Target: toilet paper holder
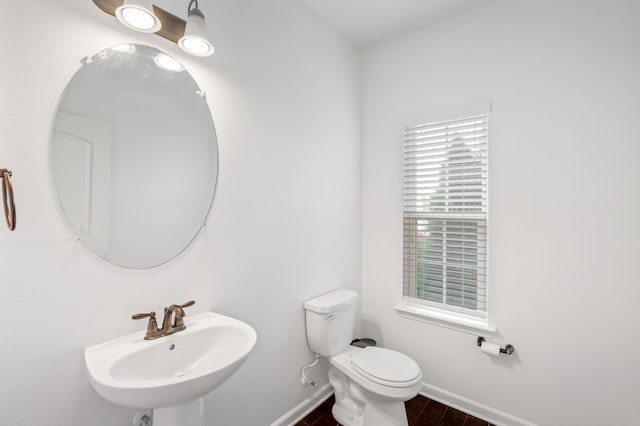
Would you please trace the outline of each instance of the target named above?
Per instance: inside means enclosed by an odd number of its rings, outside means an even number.
[[[499,349],[501,354],[505,354],[510,355],[515,351],[514,345],[508,344],[503,348],[502,347]],[[483,342],[487,340],[483,337],[479,336],[478,338],[477,336],[477,347],[481,347]]]

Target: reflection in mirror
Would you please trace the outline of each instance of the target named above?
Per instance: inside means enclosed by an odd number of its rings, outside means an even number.
[[[97,254],[112,263],[129,268],[148,268],[167,262],[182,252],[196,236],[205,222],[214,196],[218,164],[217,143],[213,121],[205,97],[191,76],[176,60],[154,48],[140,45],[122,45],[105,50],[86,60],[68,84],[62,96],[55,119],[51,144],[51,166],[56,192],[64,214],[76,236]]]

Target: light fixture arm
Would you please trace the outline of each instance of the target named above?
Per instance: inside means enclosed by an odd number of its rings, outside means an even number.
[[[198,0],[190,0],[190,2],[188,6],[188,16],[192,16],[194,15],[198,16],[203,19],[205,18],[203,13],[202,12],[199,8],[198,4]]]

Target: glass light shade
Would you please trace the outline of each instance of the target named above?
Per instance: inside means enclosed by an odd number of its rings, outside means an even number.
[[[131,29],[142,32],[149,33],[154,33],[160,30],[161,26],[161,22],[155,15],[153,11],[153,6],[150,0],[125,0],[121,6],[116,9],[116,17],[121,23]]]
[[[214,48],[207,38],[207,31],[205,19],[201,12],[197,9],[196,9],[189,12],[184,35],[178,42],[179,47],[188,54],[201,57],[213,55],[214,51]]]

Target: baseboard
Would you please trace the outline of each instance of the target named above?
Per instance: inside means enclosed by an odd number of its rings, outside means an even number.
[[[536,424],[517,417],[493,408],[467,398],[423,382],[423,386],[420,394],[426,397],[440,402],[448,406],[464,412],[489,422],[498,426],[537,426]],[[314,393],[269,426],[291,426],[296,424],[321,404],[333,394],[333,389],[328,382]]]
[[[423,388],[420,393],[424,396],[442,403],[446,405],[487,421],[498,426],[536,426],[535,424],[525,420],[461,396],[429,384],[423,382]]]
[[[327,383],[321,387],[312,395],[304,400],[299,404],[269,426],[290,426],[294,425],[305,417],[333,394],[333,389],[329,383]]]

